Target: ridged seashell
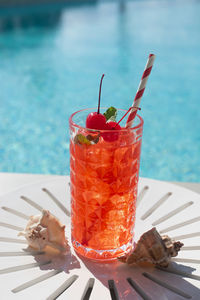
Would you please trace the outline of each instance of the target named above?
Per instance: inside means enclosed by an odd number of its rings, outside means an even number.
[[[158,233],[155,227],[150,230],[144,233],[140,238],[135,247],[134,251],[126,256],[119,258],[119,260],[128,264],[145,264],[156,265],[162,267],[167,267],[170,261],[171,257],[174,257],[178,255],[178,253],[183,245],[180,241],[173,241],[168,235],[162,236]]]
[[[26,239],[30,247],[34,247],[33,248],[38,250],[42,250],[47,246],[53,247],[54,248],[62,252],[66,251],[68,247],[68,243],[65,236],[65,225],[61,224],[61,222],[53,215],[48,211],[47,210],[43,210],[41,215],[39,215],[31,216],[24,231],[19,232],[18,236],[25,236]]]

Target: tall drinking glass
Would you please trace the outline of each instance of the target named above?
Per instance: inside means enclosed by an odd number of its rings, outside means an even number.
[[[143,125],[143,121],[141,117],[137,115],[132,128],[117,130],[93,130],[84,128],[87,115],[96,109],[86,109],[73,113],[69,120],[70,132],[70,153],[71,207],[71,234],[73,246],[78,253],[88,258],[99,260],[110,260],[123,255],[130,251],[133,245],[136,203],[139,174],[140,157]],[[127,112],[123,110],[118,110],[118,115],[119,119]]]

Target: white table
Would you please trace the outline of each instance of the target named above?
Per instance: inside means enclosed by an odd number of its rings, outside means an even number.
[[[200,262],[199,258],[200,242],[199,222],[200,200],[199,194],[170,183],[140,177],[137,207],[137,213],[135,235],[136,242],[142,233],[155,226],[161,234],[168,234],[173,237],[184,242],[184,249],[179,254],[178,258],[174,258],[169,270],[147,269],[127,266],[117,261],[110,264],[95,263],[81,258],[76,255],[71,245],[71,255],[64,257],[50,257],[46,254],[26,254],[26,240],[17,237],[17,231],[22,230],[26,225],[28,216],[35,214],[43,208],[50,210],[66,225],[66,236],[70,238],[70,219],[62,207],[70,210],[69,177],[61,176],[31,175],[21,174],[0,174],[0,189],[1,199],[0,222],[0,273],[1,299],[11,300],[36,299],[40,300],[47,299],[55,300],[59,294],[59,300],[70,299],[111,300],[109,284],[115,288],[119,296],[112,299],[129,300],[135,299],[156,300],[178,300],[184,299],[181,295],[185,295],[186,299],[200,300]],[[92,285],[92,291],[90,299],[84,296]],[[139,289],[140,293],[128,281],[129,277]],[[50,191],[53,198],[44,191]],[[140,297],[141,293],[145,293],[146,297]]]

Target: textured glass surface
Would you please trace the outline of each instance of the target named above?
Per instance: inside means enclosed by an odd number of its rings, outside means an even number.
[[[114,106],[128,109],[133,100],[149,53],[155,53],[157,57],[142,100],[140,113],[144,120],[144,129],[140,175],[163,180],[190,181],[199,181],[200,171],[200,135],[199,126],[200,112],[199,108],[200,48],[199,34],[200,30],[200,1],[154,1],[124,1],[124,7],[118,2],[92,2],[88,4],[67,6],[62,9],[51,8],[45,13],[30,12],[30,16],[18,16],[13,9],[9,16],[1,10],[0,15],[0,158],[0,171],[34,173],[69,174],[69,145],[68,118],[74,112],[80,109],[97,105],[100,76],[105,73],[102,91],[102,106]]]
[[[137,118],[138,125],[135,130],[130,129],[126,130],[116,131],[111,130],[110,135],[114,135],[118,134],[117,139],[111,142],[104,139],[105,132],[99,131],[100,136],[98,142],[90,145],[79,143],[76,138],[79,133],[87,137],[89,133],[87,129],[79,129],[70,123],[70,131],[71,135],[70,146],[70,174],[71,208],[72,240],[75,248],[78,252],[88,257],[100,259],[104,259],[116,257],[124,254],[132,245],[134,229],[137,191],[139,173],[140,157],[142,137],[142,122]],[[72,120],[76,120],[80,122],[81,116],[85,120],[88,113],[80,112],[80,118],[75,116]]]

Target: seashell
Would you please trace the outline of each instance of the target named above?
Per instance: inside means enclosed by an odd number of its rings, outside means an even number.
[[[53,215],[47,210],[43,210],[41,215],[39,215],[31,216],[24,231],[19,232],[18,236],[25,236],[26,239],[30,247],[31,247],[38,250],[42,250],[47,246],[49,246],[58,250],[62,252],[65,252],[69,246],[68,247],[68,242],[65,236],[65,225],[61,224],[61,222]]]
[[[167,267],[172,257],[178,256],[178,253],[183,245],[183,243],[174,241],[167,235],[161,236],[157,231],[155,227],[150,230],[146,232],[142,235],[137,243],[133,252],[123,257],[119,258],[119,260],[126,263],[130,265],[134,264],[147,265],[154,265],[162,267]]]

